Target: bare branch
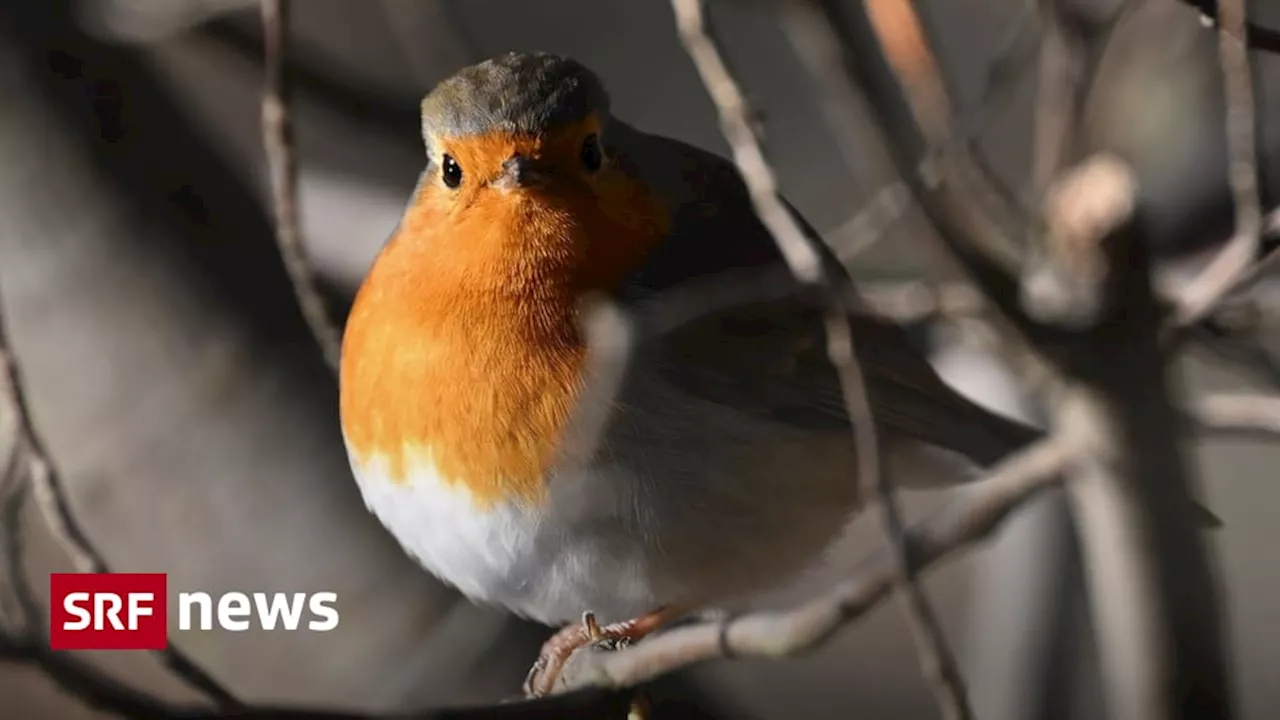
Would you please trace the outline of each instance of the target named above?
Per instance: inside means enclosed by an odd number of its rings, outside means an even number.
[[[722,131],[732,150],[733,158],[747,185],[755,211],[774,237],[789,267],[797,278],[808,285],[820,283],[823,272],[820,254],[809,242],[804,232],[780,197],[777,178],[756,135],[754,124],[746,99],[710,35],[702,3],[698,0],[672,0],[681,41],[694,63],[706,88],[718,110]]]
[[[1115,717],[1150,719],[1173,717],[1232,718],[1235,709],[1227,673],[1228,651],[1220,617],[1214,566],[1201,534],[1202,518],[1193,501],[1193,478],[1182,442],[1186,425],[1167,388],[1167,354],[1159,343],[1161,310],[1151,290],[1144,224],[1136,221],[1104,240],[1113,260],[1107,298],[1098,302],[1109,310],[1106,320],[1060,349],[1064,366],[1071,368],[1073,387],[1055,406],[1055,428],[1085,437],[1081,458],[1070,475],[1067,489],[1080,534],[1109,707]]]
[[[1234,37],[1244,39],[1250,48],[1275,53],[1280,53],[1280,32],[1262,26],[1254,23],[1246,23],[1244,32],[1233,33]],[[1185,4],[1199,10],[1202,14],[1202,18],[1212,25],[1215,21],[1213,17],[1218,15],[1218,0],[1180,0]]]
[[[1247,393],[1235,394],[1215,394],[1201,399],[1193,404],[1190,411],[1195,420],[1206,430],[1217,432],[1280,435],[1280,396],[1269,396]]]
[[[924,677],[930,684],[946,718],[957,719],[973,717],[966,688],[955,656],[933,609],[917,579],[916,561],[907,537],[905,523],[889,474],[883,471],[877,454],[878,441],[871,409],[856,356],[848,321],[841,307],[828,313],[827,328],[830,355],[841,376],[841,381],[857,441],[858,453],[858,476],[863,487],[863,497],[876,499],[883,533],[895,566],[895,587],[902,604],[904,615],[916,643]]]
[[[2,307],[0,307],[0,403],[4,403],[17,422],[17,435],[13,450],[15,470],[28,485],[51,533],[81,572],[109,572],[108,564],[89,539],[74,516],[64,485],[34,427],[21,382],[21,373],[8,338]],[[223,706],[236,708],[240,704],[230,692],[193,662],[175,646],[170,645],[167,649],[156,651],[156,655],[171,672],[188,685]],[[8,569],[13,573],[6,580],[20,597],[32,597],[20,567]],[[43,638],[45,617],[41,613],[27,618],[28,631],[39,631]],[[12,496],[22,494],[11,488],[10,503],[16,503]],[[29,615],[34,608],[29,600],[25,603]],[[17,532],[10,524],[9,532]]]
[[[1127,552],[1139,553],[1133,563],[1154,583],[1155,592],[1129,592],[1131,583],[1108,584],[1115,576],[1101,571],[1092,575],[1095,606],[1106,600],[1109,607],[1146,602],[1152,613],[1143,627],[1157,629],[1170,651],[1143,669],[1156,683],[1124,683],[1132,653],[1121,653],[1116,637],[1143,640],[1120,626],[1116,615],[1108,615],[1104,630],[1117,717],[1140,717],[1161,703],[1189,711],[1192,716],[1230,717],[1233,705],[1224,667],[1227,656],[1221,631],[1211,561],[1199,537],[1186,468],[1179,453],[1168,446],[1177,439],[1178,417],[1169,411],[1164,366],[1154,335],[1158,314],[1143,276],[1148,272],[1143,223],[1131,223],[1104,244],[1116,259],[1109,271],[1107,291],[1116,293],[1104,306],[1117,309],[1110,321],[1081,333],[1064,333],[1029,322],[1015,298],[1017,290],[992,258],[980,250],[982,239],[998,231],[963,189],[965,158],[945,152],[923,167],[918,162],[929,146],[942,147],[946,137],[936,137],[938,122],[920,107],[937,107],[927,101],[905,102],[901,91],[914,92],[910,79],[900,85],[894,72],[902,63],[886,65],[878,50],[891,54],[895,41],[883,23],[875,23],[861,6],[816,0],[840,37],[845,68],[861,87],[888,141],[895,162],[943,241],[997,307],[1013,321],[1023,338],[1035,336],[1042,351],[1052,355],[1056,371],[1068,373],[1074,382],[1106,396],[1109,425],[1122,429],[1118,459],[1107,458],[1107,487],[1119,488],[1128,505],[1093,503],[1078,515],[1123,516],[1135,541]],[[1091,532],[1089,561],[1107,551],[1106,532]],[[1162,694],[1156,703],[1147,703],[1152,687]],[[1138,642],[1146,659],[1154,646]]]
[[[823,94],[837,100],[829,103],[832,124],[845,125],[858,122],[850,101],[837,101],[852,96],[848,87],[859,88],[878,126],[875,141],[887,147],[901,177],[943,242],[938,258],[947,270],[960,274],[963,286],[982,290],[973,304],[957,293],[933,294],[937,301],[960,299],[966,315],[970,308],[981,307],[983,324],[989,326],[1001,351],[1020,371],[1019,376],[1030,389],[1059,383],[1058,374],[1042,360],[1027,341],[1017,287],[1011,276],[1021,268],[1021,253],[1001,224],[1005,218],[992,216],[981,203],[984,172],[976,166],[970,143],[956,141],[955,131],[945,127],[951,120],[943,86],[919,14],[899,0],[879,9],[879,23],[873,23],[867,14],[851,11],[847,4],[828,0],[811,0],[790,6],[789,21],[804,28],[807,42],[824,50],[805,49],[800,56],[824,60],[820,68],[812,61],[806,64]],[[913,74],[914,82],[900,83],[892,68],[906,66]],[[879,50],[900,56],[896,62],[887,62]],[[1011,195],[1004,209],[1018,210]]]
[[[855,214],[824,234],[833,250],[842,262],[848,264],[883,240],[910,207],[911,197],[909,190],[903,183],[896,181],[879,189]]]
[[[575,654],[559,678],[563,687],[629,687],[693,664],[716,659],[755,656],[774,658],[802,654],[827,641],[839,628],[861,617],[894,589],[897,573],[893,550],[882,548],[863,561],[849,578],[824,595],[782,612],[759,612],[724,620],[674,628],[617,652],[586,651]],[[1073,457],[1072,443],[1063,437],[1037,442],[1004,460],[973,488],[958,491],[962,497],[907,532],[904,538],[921,569],[987,536],[1009,515],[1040,490],[1058,481],[1058,473]]]
[[[1191,313],[1186,316],[1175,316],[1172,320],[1175,327],[1187,327],[1211,315],[1217,313],[1241,298],[1260,281],[1269,275],[1280,263],[1280,247],[1276,247],[1255,262],[1246,265],[1214,301],[1197,313]],[[1280,207],[1271,211],[1263,218],[1261,235],[1265,237],[1274,237],[1280,235]],[[1280,315],[1274,304],[1260,303],[1259,309]],[[1229,244],[1202,273],[1206,275],[1213,269],[1212,265],[1220,261],[1221,255],[1229,251]],[[1225,275],[1204,282],[1225,282]],[[1175,303],[1184,302],[1185,294],[1174,298]],[[1236,240],[1238,236],[1233,235],[1229,243]],[[1248,302],[1247,296],[1243,301]]]
[[[932,285],[921,281],[860,281],[859,286],[859,297],[877,314],[903,324],[912,323],[931,318],[965,319],[985,316],[992,310],[980,291],[970,285],[960,282],[946,282]]]
[[[318,287],[302,236],[297,198],[297,188],[292,116],[284,67],[288,32],[289,0],[261,0],[265,55],[262,109],[262,133],[271,182],[277,243],[302,313],[330,366],[336,369],[340,363],[341,332],[331,317]]]
[[[1013,273],[1020,266],[1022,251],[1016,242],[1001,229],[998,220],[979,210],[1003,198],[1003,193],[989,184],[989,175],[970,157],[973,147],[966,136],[956,136],[957,128],[950,99],[924,25],[911,0],[869,0],[863,4],[865,13],[887,61],[904,91],[916,125],[929,145],[927,155],[914,159],[915,173],[923,173],[935,183],[945,174],[964,179],[966,199],[972,206],[966,210],[964,221],[978,229],[967,236],[970,244],[1007,273]],[[848,85],[840,71],[841,42],[829,32],[813,33],[815,42],[828,42],[832,44],[830,69],[823,80],[827,93],[838,92],[837,85]],[[838,28],[838,17],[842,14],[831,0],[819,2],[824,20]],[[1002,208],[1002,215],[1012,214],[1010,208]]]
[[[829,289],[831,302],[826,317],[829,357],[839,375],[847,413],[852,425],[857,452],[857,477],[864,490],[864,498],[876,497],[885,536],[895,562],[896,586],[903,603],[903,610],[916,642],[924,674],[930,682],[947,718],[972,718],[964,685],[955,659],[934,612],[916,580],[912,557],[904,539],[904,523],[890,479],[880,466],[878,433],[864,382],[842,292],[822,269],[818,241],[808,237],[779,196],[776,178],[751,122],[748,106],[709,29],[702,0],[672,0],[681,38],[719,112],[722,129],[733,151],[735,162],[751,195],[756,213],[769,229],[796,278],[803,283],[819,281]],[[818,267],[808,268],[804,262],[814,262]]]
[[[1082,109],[1088,84],[1086,41],[1078,27],[1064,16],[1071,10],[1065,0],[1043,0],[1038,4],[1044,29],[1039,56],[1039,80],[1034,116],[1034,143],[1031,165],[1033,191],[1050,227],[1041,233],[1032,225],[1028,237],[1029,253],[1022,271],[1022,304],[1030,316],[1042,322],[1054,322],[1076,327],[1087,326],[1096,320],[1100,308],[1088,302],[1099,297],[1098,287],[1105,278],[1104,254],[1097,245],[1108,233],[1054,232],[1054,219],[1076,215],[1054,207],[1054,195],[1075,198],[1097,183],[1067,180],[1075,192],[1055,192],[1055,182],[1074,158],[1077,147]]]
[[[1213,261],[1187,287],[1179,299],[1176,314],[1177,321],[1183,325],[1194,323],[1212,311],[1226,295],[1233,291],[1246,276],[1257,257],[1263,225],[1257,178],[1256,153],[1255,103],[1247,48],[1244,43],[1246,28],[1245,0],[1222,0],[1218,3],[1220,24],[1219,39],[1220,60],[1224,81],[1229,174],[1236,215],[1234,233]]]

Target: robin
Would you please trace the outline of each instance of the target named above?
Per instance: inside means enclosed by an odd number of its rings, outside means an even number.
[[[611,115],[608,95],[595,73],[572,59],[549,54],[509,53],[466,68],[437,85],[420,106],[427,163],[400,222],[361,286],[345,329],[341,366],[341,427],[355,477],[366,504],[417,562],[468,597],[562,629],[547,644],[525,687],[533,695],[549,692],[568,653],[589,642],[631,642],[684,614],[720,606],[775,584],[818,558],[860,508],[853,437],[837,376],[826,357],[822,303],[791,277],[732,163],[705,150],[635,129]],[[889,472],[901,483],[958,483],[1037,437],[1038,431],[993,414],[960,396],[938,377],[901,327],[860,312],[850,317]]]

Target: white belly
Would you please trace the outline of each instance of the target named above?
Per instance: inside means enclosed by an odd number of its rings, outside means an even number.
[[[411,469],[402,483],[389,480],[385,462],[374,461],[353,469],[366,504],[413,558],[432,573],[473,600],[494,603],[523,616],[549,624],[563,624],[590,608],[610,620],[627,618],[652,609],[656,600],[647,578],[644,548],[617,537],[597,537],[587,522],[567,520],[566,508],[526,507],[508,502],[482,509],[463,486],[447,484],[429,465]],[[613,536],[617,527],[605,530],[604,535]]]
[[[353,469],[367,506],[421,565],[472,599],[496,604],[548,625],[575,621],[588,609],[605,622],[627,619],[664,605],[699,606],[721,603],[770,586],[814,561],[845,526],[857,504],[856,457],[849,432],[814,433],[744,416],[716,404],[693,399],[645,374],[635,374],[604,416],[594,417],[590,454],[572,467],[560,467],[547,479],[548,498],[537,507],[506,503],[482,510],[464,487],[441,478],[424,453],[406,469],[406,482],[390,482],[386,460],[353,461]]]

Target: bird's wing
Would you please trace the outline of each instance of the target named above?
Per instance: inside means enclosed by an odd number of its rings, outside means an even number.
[[[838,376],[827,358],[822,299],[791,279],[770,234],[754,215],[748,194],[735,168],[721,157],[676,141],[642,133],[623,126],[615,135],[614,155],[624,171],[635,173],[660,192],[673,210],[671,234],[630,280],[622,296],[646,319],[637,351],[660,368],[665,377],[694,396],[791,425],[848,432],[848,421]],[[986,466],[1040,435],[1038,431],[994,414],[970,402],[941,380],[901,327],[865,313],[849,317],[875,418],[886,428],[963,454]]]

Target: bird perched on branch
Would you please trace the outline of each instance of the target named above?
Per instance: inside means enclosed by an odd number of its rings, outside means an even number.
[[[366,504],[415,560],[467,596],[564,629],[549,641],[525,689],[546,693],[571,650],[589,642],[634,640],[682,614],[744,597],[802,569],[820,556],[860,507],[855,445],[836,373],[826,356],[822,297],[792,279],[733,165],[717,155],[631,127],[611,115],[608,95],[596,75],[570,58],[513,52],[466,68],[439,84],[421,103],[427,164],[396,231],[380,253],[359,292],[345,330],[341,369],[341,422],[351,464]],[[918,485],[957,483],[1035,438],[1037,431],[992,414],[960,396],[941,380],[899,327],[864,313],[850,319],[887,462],[896,481]]]

